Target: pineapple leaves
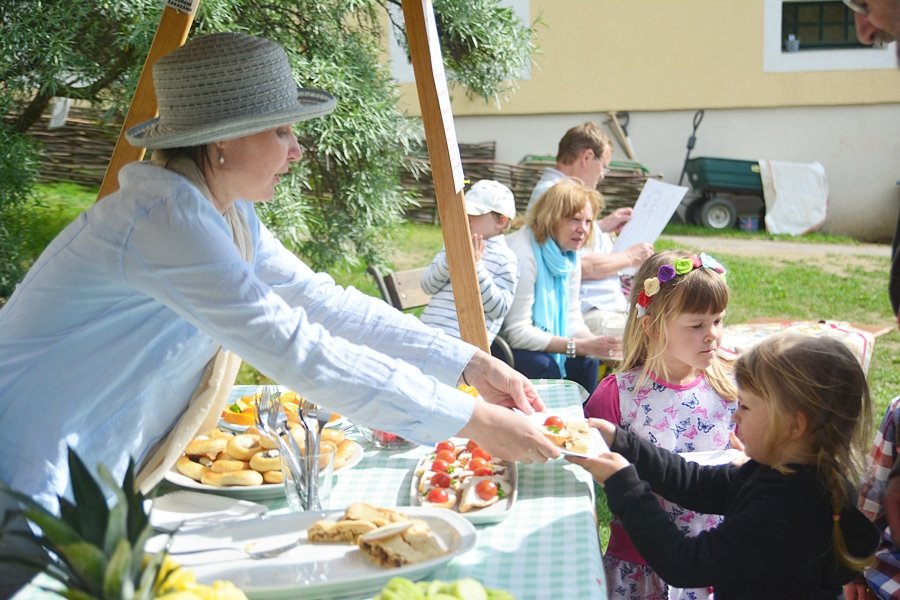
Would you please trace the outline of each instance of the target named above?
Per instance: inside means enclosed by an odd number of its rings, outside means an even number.
[[[64,586],[63,590],[53,589],[55,593],[70,600],[148,600],[154,598],[157,590],[157,578],[165,555],[164,551],[145,562],[143,548],[153,531],[144,508],[144,496],[134,488],[134,462],[130,459],[122,486],[118,485],[105,465],[98,465],[99,480],[95,479],[73,449],[69,448],[68,457],[72,500],[59,496],[59,517],[32,499],[0,482],[0,493],[7,493],[19,502],[22,516],[41,532],[6,530],[12,519],[3,522],[0,534],[26,537],[47,551],[49,563],[31,565],[16,557],[0,556],[0,561],[19,563],[23,567],[44,573]],[[115,501],[109,504],[100,483],[109,486],[115,495]]]
[[[101,589],[107,565],[107,557],[101,549],[85,541],[82,541],[60,547],[57,550],[64,558],[74,576],[78,578],[87,591],[99,593]]]
[[[132,547],[126,539],[122,538],[118,542],[110,559],[103,584],[103,598],[109,600],[131,600],[134,596],[134,582],[131,576],[131,569],[133,554]]]
[[[99,485],[85,465],[72,448],[68,449],[68,461],[72,491],[75,503],[80,509],[75,512],[72,524],[86,541],[99,547],[103,547],[109,516],[109,510],[106,499]]]

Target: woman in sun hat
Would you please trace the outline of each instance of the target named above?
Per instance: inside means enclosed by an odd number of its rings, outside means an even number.
[[[297,89],[285,51],[272,41],[237,33],[221,33],[196,38],[158,61],[153,71],[160,116],[126,132],[131,144],[155,150],[151,161],[127,165],[119,175],[119,190],[84,212],[51,243],[0,312],[0,415],[5,428],[0,440],[0,480],[56,509],[56,495],[69,494],[65,447],[72,446],[92,470],[102,462],[121,480],[130,457],[139,466],[138,483],[145,491],[157,483],[194,434],[215,424],[241,359],[312,401],[372,427],[389,430],[417,442],[432,443],[457,434],[475,439],[491,452],[510,459],[536,463],[559,454],[521,415],[505,407],[544,408],[528,381],[492,356],[392,309],[382,301],[336,285],[328,275],[316,273],[285,249],[257,217],[252,204],[271,200],[278,181],[302,155],[291,124],[332,112],[336,99],[321,90]],[[474,385],[485,399],[477,399],[455,389],[460,382]]]

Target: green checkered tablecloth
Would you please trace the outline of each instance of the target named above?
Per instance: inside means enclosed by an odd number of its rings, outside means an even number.
[[[518,465],[519,493],[512,513],[500,523],[477,526],[478,540],[475,548],[430,574],[427,579],[453,580],[462,577],[473,577],[487,586],[507,590],[521,600],[532,598],[554,598],[603,599],[607,597],[597,529],[592,480],[584,470],[561,459],[541,465]],[[430,448],[418,447],[407,451],[379,451],[368,449],[359,465],[339,476],[329,502],[329,507],[340,507],[361,499],[384,506],[406,506],[410,504],[409,492],[415,464]],[[583,388],[571,382],[541,380],[534,382],[539,393],[553,413],[565,417],[582,417]]]
[[[607,599],[595,513],[593,484],[589,475],[578,467],[561,459],[541,465],[518,465],[519,490],[516,504],[507,518],[497,523],[477,526],[477,542],[475,548],[427,575],[426,579],[454,580],[463,577],[473,577],[487,586],[509,591],[519,600],[552,598]],[[414,465],[431,449],[424,447],[395,451],[378,450],[363,443],[366,453],[359,464],[337,476],[327,508],[341,508],[359,499],[381,506],[409,506]],[[560,380],[534,380],[536,388],[552,413],[564,417],[581,417],[585,392],[578,384]],[[15,600],[43,600],[56,597],[30,586],[15,596]],[[274,514],[285,510],[285,501],[263,501]],[[164,482],[163,491],[171,491],[174,487]]]

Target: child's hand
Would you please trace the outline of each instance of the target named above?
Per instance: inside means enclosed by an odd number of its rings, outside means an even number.
[[[589,472],[598,484],[603,484],[610,477],[617,472],[627,467],[630,463],[620,454],[613,452],[608,452],[593,458],[584,458],[571,455],[565,455],[566,460],[580,466]]]
[[[604,441],[607,445],[607,447],[611,446],[615,437],[616,429],[616,425],[609,421],[598,418],[589,418],[588,421],[589,425],[599,431]]]
[[[474,258],[475,263],[478,263],[481,259],[483,255],[486,245],[482,235],[480,234],[472,234],[472,239]]]
[[[729,439],[731,448],[735,449],[741,452],[743,454],[731,461],[731,465],[739,466],[750,460],[750,457],[745,454],[744,445],[733,431],[729,433]]]

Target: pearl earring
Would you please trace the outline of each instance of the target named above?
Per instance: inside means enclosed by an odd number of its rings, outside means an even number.
[[[225,164],[225,160],[224,156],[220,151],[218,155],[218,162],[219,166],[223,166]]]

